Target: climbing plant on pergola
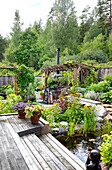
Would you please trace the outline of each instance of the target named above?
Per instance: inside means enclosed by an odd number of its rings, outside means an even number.
[[[96,71],[96,68],[95,67],[86,65],[81,63],[75,62],[70,62],[72,63],[60,64],[48,67],[44,67],[40,69],[45,72],[45,89],[47,86],[47,80],[49,76],[49,74],[53,73],[51,72],[55,72],[59,71],[57,72],[61,71],[74,70],[74,82],[76,82],[77,78],[77,71],[80,66],[81,74],[82,74],[86,75],[89,70],[94,68]]]

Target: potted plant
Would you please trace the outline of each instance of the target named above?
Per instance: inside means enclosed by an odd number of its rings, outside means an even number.
[[[39,105],[32,105],[31,107],[27,106],[25,109],[26,115],[28,118],[29,116],[32,123],[33,124],[37,124],[39,120],[43,113],[43,108]]]
[[[41,100],[42,99],[44,98],[44,91],[40,91]]]
[[[19,102],[12,106],[12,108],[17,111],[18,111],[18,118],[25,118],[26,113],[25,112],[25,108],[26,106],[30,106],[30,104],[29,103]]]

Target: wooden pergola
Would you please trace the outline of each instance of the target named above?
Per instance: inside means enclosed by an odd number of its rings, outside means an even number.
[[[8,66],[3,66],[1,67],[0,65],[0,69],[16,69],[16,67]],[[17,77],[14,77],[15,85],[15,93],[17,96]]]
[[[76,62],[70,62],[72,63],[60,64],[48,67],[44,67],[40,69],[45,72],[45,89],[47,86],[47,80],[50,73],[58,71],[65,71],[74,69],[74,80],[76,83],[77,75],[77,70],[80,66],[81,70],[82,70],[86,72],[89,71],[89,70],[94,68],[95,70],[96,68],[92,66],[90,66]]]

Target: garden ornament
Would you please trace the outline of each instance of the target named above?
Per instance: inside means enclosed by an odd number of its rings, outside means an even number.
[[[86,164],[86,170],[101,170],[100,159],[101,156],[99,150],[94,149],[92,150],[91,150],[89,155],[88,156]]]

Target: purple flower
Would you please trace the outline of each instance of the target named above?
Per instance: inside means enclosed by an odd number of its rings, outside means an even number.
[[[26,106],[30,106],[32,104],[28,103],[21,102],[17,103],[11,107],[15,110],[24,110]]]

